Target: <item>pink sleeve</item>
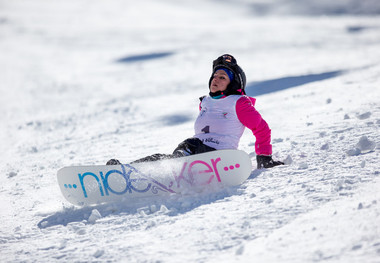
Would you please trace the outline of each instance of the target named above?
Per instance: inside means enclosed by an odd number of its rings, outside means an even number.
[[[256,99],[246,96],[244,96],[237,101],[236,106],[236,111],[238,118],[242,124],[252,131],[256,138],[255,147],[255,151],[257,155],[272,155],[271,135],[271,131],[268,125],[265,120],[261,116],[260,114],[254,107]]]

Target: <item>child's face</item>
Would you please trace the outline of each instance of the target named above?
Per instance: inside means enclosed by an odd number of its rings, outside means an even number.
[[[230,82],[230,80],[227,74],[224,70],[217,70],[214,74],[211,83],[210,87],[210,91],[214,93],[218,91],[224,91],[226,90],[228,85]]]

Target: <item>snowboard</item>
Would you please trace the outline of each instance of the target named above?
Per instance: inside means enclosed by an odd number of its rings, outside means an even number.
[[[111,165],[78,166],[64,167],[58,171],[57,176],[59,186],[63,195],[70,203],[80,206],[98,204],[116,201],[129,202],[141,197],[160,196],[179,194],[184,194],[190,191],[201,191],[206,188],[233,186],[237,186],[243,182],[250,176],[252,169],[252,165],[250,157],[244,151],[238,150],[220,150],[178,158],[150,162],[130,164]]]

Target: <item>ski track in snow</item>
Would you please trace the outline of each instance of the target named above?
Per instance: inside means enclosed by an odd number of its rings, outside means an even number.
[[[367,10],[370,16],[333,15],[342,2],[352,15],[358,10],[353,1],[337,1],[336,9],[325,1],[313,1],[297,10],[318,6],[316,13],[325,7],[331,16],[259,16],[248,7],[265,8],[259,1],[253,5],[244,0],[233,2],[196,1],[191,4],[168,0],[141,3],[115,0],[106,4],[101,1],[73,1],[51,2],[44,0],[28,1],[19,0],[10,2],[0,1],[0,51],[0,88],[3,94],[0,99],[2,160],[0,168],[2,181],[0,188],[0,262],[89,262],[96,261],[125,262],[380,262],[380,171],[379,167],[380,143],[380,18],[371,14],[370,1],[363,1],[360,10]],[[247,93],[257,95],[256,107],[270,125],[275,159],[286,160],[286,166],[252,172],[250,178],[240,186],[188,195],[85,207],[72,207],[60,194],[56,179],[56,171],[63,166],[86,164],[102,164],[112,157],[127,162],[156,152],[169,153],[183,139],[192,136],[193,122],[197,115],[198,97],[206,93],[211,60],[226,51],[235,55],[248,76]],[[248,130],[240,141],[240,149],[250,153],[255,166],[254,142]],[[282,5],[269,1],[264,10],[282,13],[296,3],[287,0]]]

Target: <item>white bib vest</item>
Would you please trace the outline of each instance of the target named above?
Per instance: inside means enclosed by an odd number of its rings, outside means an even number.
[[[194,125],[195,133],[195,137],[200,139],[205,144],[218,150],[223,149],[237,149],[239,144],[240,139],[244,131],[245,126],[238,119],[236,111],[236,102],[243,96],[239,95],[232,95],[219,99],[214,99],[208,96],[203,99],[201,103],[201,109]]]

